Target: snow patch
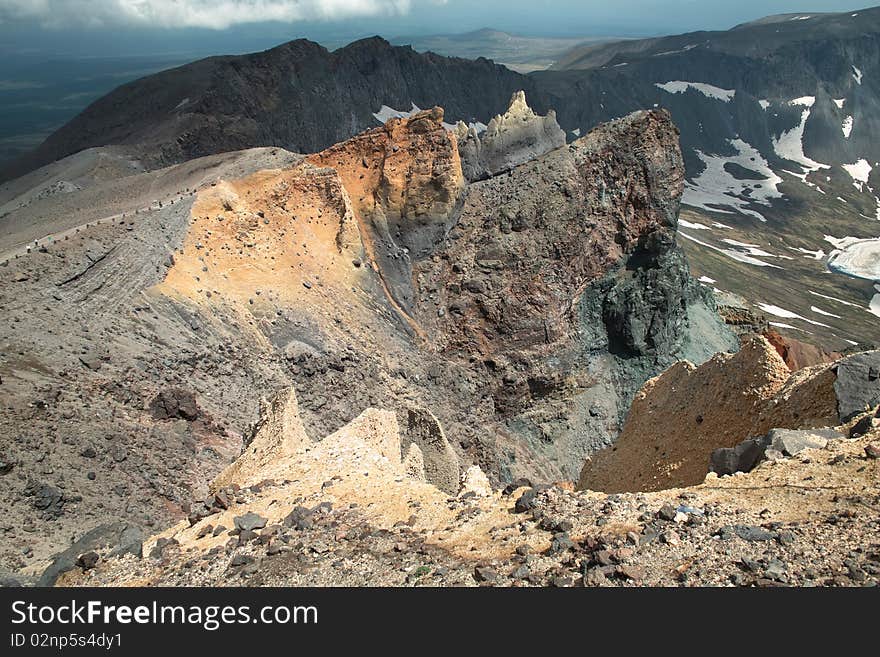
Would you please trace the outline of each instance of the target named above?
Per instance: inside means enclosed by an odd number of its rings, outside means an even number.
[[[684,46],[682,49],[677,50],[665,51],[656,53],[652,56],[656,57],[677,54],[687,52],[692,49],[697,47],[697,44],[692,44]]]
[[[803,254],[807,257],[812,259],[819,260],[823,259],[826,255],[823,249],[819,249],[815,251],[813,251],[799,247],[797,248],[793,248],[792,250],[799,252]]]
[[[678,222],[679,226],[682,227],[694,230],[712,230],[709,226],[699,223],[690,222],[686,220],[680,218]]]
[[[792,106],[801,106],[806,108],[802,111],[800,123],[790,130],[783,132],[778,139],[774,138],[772,142],[774,150],[779,157],[799,164],[804,169],[803,180],[805,181],[806,174],[817,170],[830,168],[829,165],[823,164],[811,159],[805,155],[803,145],[803,136],[806,123],[811,113],[811,109],[815,102],[815,96],[804,96],[792,100],[788,104]]]
[[[858,68],[852,64],[853,77],[857,84],[861,85],[863,76],[862,71]]]
[[[701,276],[698,280],[699,282],[708,284],[712,284],[716,283],[716,280],[711,278],[707,276]]]
[[[762,110],[766,111],[770,106],[771,104],[768,100],[764,99],[759,99],[758,102],[762,109]]]
[[[735,240],[727,238],[721,239],[721,241],[743,251],[748,255],[762,257],[770,257],[791,260],[794,258],[787,256],[770,253],[762,249],[756,244],[745,243]]]
[[[729,102],[735,97],[735,90],[723,89],[710,84],[696,82],[678,81],[670,81],[665,83],[654,83],[657,87],[672,94],[684,93],[690,88],[692,88],[709,98],[713,98],[725,102]]]
[[[844,170],[853,178],[853,185],[858,191],[862,192],[869,179],[870,174],[872,167],[866,159],[862,158],[855,163],[841,165]]]
[[[775,173],[757,149],[741,139],[727,141],[737,151],[735,155],[729,156],[708,155],[696,149],[695,152],[705,165],[705,169],[691,181],[686,181],[682,202],[688,205],[710,211],[726,213],[732,212],[723,208],[730,208],[742,214],[752,216],[763,222],[767,221],[764,216],[750,207],[751,204],[771,205],[770,199],[783,198],[777,187],[783,180]],[[742,180],[735,177],[724,168],[726,163],[733,163],[764,177],[756,180]]]
[[[408,111],[398,110],[383,104],[379,111],[373,114],[374,118],[382,125],[392,118],[408,118],[423,110],[415,104],[411,102],[411,109]],[[487,129],[487,125],[481,122],[477,121],[468,123],[468,128],[473,128],[477,133],[481,133]],[[446,130],[451,131],[455,130],[455,125],[443,122],[443,125]]]
[[[757,266],[781,269],[781,267],[759,260],[743,253],[732,249],[723,249],[708,243],[702,241],[688,234],[679,231],[679,235],[684,238],[725,255],[736,261]]]
[[[840,109],[843,109],[846,99],[844,98],[840,98],[842,99],[833,99],[834,104]]]
[[[581,131],[580,127],[575,129],[570,132],[576,137],[580,137],[581,135]]]
[[[842,131],[845,139],[849,139],[853,126],[853,116],[847,116],[842,123]]]
[[[759,302],[757,305],[763,312],[784,319],[798,319],[814,325],[830,328],[828,325],[817,321],[806,318],[798,314],[778,306]]]
[[[811,306],[810,309],[814,313],[829,317],[841,319],[841,316],[825,311],[815,306]]]
[[[830,254],[827,265],[830,270],[848,275],[855,278],[872,281],[880,281],[880,238],[866,239],[847,237],[839,239],[828,236],[824,238],[837,248]]]
[[[772,327],[785,329],[796,330],[806,334],[811,335],[811,332],[801,328],[793,326],[787,323],[775,322],[771,321],[767,323]]]
[[[858,305],[853,303],[830,296],[826,295],[810,290],[809,289],[809,294],[818,297],[836,302],[847,306],[854,307],[859,307]]]

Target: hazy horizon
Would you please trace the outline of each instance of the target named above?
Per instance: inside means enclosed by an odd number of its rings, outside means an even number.
[[[824,0],[780,0],[765,2],[747,0],[737,3],[700,3],[693,0],[620,0],[612,6],[593,0],[557,0],[539,5],[517,1],[487,0],[479,5],[460,0],[222,0],[215,2],[208,0],[145,0],[139,3],[123,3],[118,0],[0,0],[0,53],[34,57],[199,56],[209,54],[235,54],[268,48],[296,38],[310,38],[332,49],[373,34],[392,39],[440,34],[460,34],[486,27],[524,36],[559,37],[643,37],[703,30],[721,30],[772,14],[846,11],[863,9],[844,2]],[[277,20],[259,20],[274,15]]]

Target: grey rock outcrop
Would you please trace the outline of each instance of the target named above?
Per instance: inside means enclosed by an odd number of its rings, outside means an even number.
[[[837,366],[837,377],[834,386],[838,402],[838,411],[841,422],[847,422],[861,413],[880,404],[880,350],[860,353],[842,359]]]
[[[94,551],[110,549],[107,556],[120,556],[126,554],[132,554],[138,557],[142,557],[143,532],[139,527],[121,522],[115,522],[98,526],[88,532],[64,551],[57,554],[38,580],[37,585],[45,587],[54,585],[57,579],[64,573],[76,567],[79,557],[85,553]]]
[[[787,456],[793,456],[808,448],[815,449],[822,449],[826,447],[829,439],[837,439],[845,437],[834,429],[789,430],[785,429],[773,429],[767,435],[769,446]]]
[[[557,123],[555,111],[549,110],[546,116],[539,116],[528,106],[524,91],[518,91],[512,96],[506,113],[493,117],[482,136],[477,133],[476,129],[459,122],[455,129],[462,161],[462,168],[466,178],[471,181],[483,179],[504,172],[566,144],[565,133]]]
[[[711,454],[710,470],[720,475],[729,475],[739,472],[749,472],[768,456],[771,451],[783,456],[793,456],[808,448],[815,449],[824,449],[829,440],[844,438],[843,434],[833,429],[817,429],[796,430],[784,429],[773,429],[764,436],[748,438],[732,448],[718,448]]]

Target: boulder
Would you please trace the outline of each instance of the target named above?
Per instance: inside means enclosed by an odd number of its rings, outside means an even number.
[[[803,430],[773,429],[766,436],[769,446],[787,456],[793,456],[808,448],[817,449],[824,449],[830,439],[839,439],[844,438],[843,434],[833,429],[813,429]]]
[[[765,451],[769,445],[767,436],[746,439],[732,448],[721,448],[714,450],[710,458],[711,463],[710,470],[720,475],[731,475],[737,472],[749,472],[757,465],[764,456]]]
[[[460,495],[471,493],[479,497],[486,497],[492,494],[492,487],[488,478],[479,466],[473,465],[466,470],[463,475]]]
[[[839,416],[842,423],[847,422],[863,412],[880,404],[880,349],[845,357],[837,363],[837,376],[834,387],[837,398]]]
[[[880,426],[880,406],[874,413],[867,414],[858,420],[849,430],[849,438],[857,438],[865,435],[872,430]]]
[[[253,512],[248,512],[243,515],[234,517],[234,524],[236,528],[243,532],[247,531],[251,531],[265,527],[268,521],[267,519]]]
[[[197,419],[200,414],[200,410],[197,406],[194,393],[186,389],[178,387],[173,387],[161,391],[151,402],[150,409],[154,418],[158,420],[165,420],[181,418],[190,421]]]

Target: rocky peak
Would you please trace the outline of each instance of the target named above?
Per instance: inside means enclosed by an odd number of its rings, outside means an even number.
[[[336,170],[353,200],[362,235],[366,236],[368,255],[377,268],[395,302],[405,309],[412,303],[411,278],[411,258],[429,255],[453,224],[465,184],[456,139],[443,127],[444,109],[436,107],[405,118],[393,118],[380,127],[363,133],[309,158],[315,164]]]
[[[478,180],[507,171],[516,166],[565,145],[565,133],[558,125],[555,112],[551,110],[543,117],[536,114],[527,104],[524,90],[513,94],[506,112],[491,119],[485,132],[480,136],[475,130],[459,122],[455,130],[462,156],[465,175],[470,180]]]

